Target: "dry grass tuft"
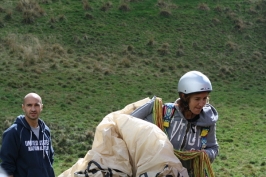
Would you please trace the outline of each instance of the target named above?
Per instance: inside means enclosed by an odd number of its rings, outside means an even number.
[[[148,46],[154,46],[155,44],[155,40],[152,38],[150,39],[149,40],[147,43]]]
[[[47,4],[50,3],[50,0],[41,0],[40,2],[43,4]]]
[[[200,10],[209,11],[210,9],[208,5],[204,3],[202,3],[198,5],[198,9]]]
[[[0,13],[5,13],[5,9],[1,6],[0,7]]]
[[[220,13],[223,12],[223,8],[220,6],[216,6],[214,9],[215,11]]]
[[[168,49],[170,45],[167,43],[163,43],[162,46],[162,48],[167,49]]]
[[[172,14],[171,9],[177,9],[177,5],[175,4],[169,3],[171,2],[166,2],[162,0],[160,0],[157,2],[157,6],[160,8],[160,12],[159,15],[165,17],[170,17]]]
[[[165,8],[169,5],[165,2],[166,1],[160,0],[157,2],[157,6],[161,8]]]
[[[245,24],[243,20],[241,19],[236,19],[235,21],[234,19],[235,27],[234,25],[235,29],[237,29],[239,31],[243,31],[245,28]]]
[[[58,20],[61,22],[66,20],[66,16],[64,14],[60,14],[58,17]]]
[[[257,10],[252,7],[251,7],[248,12],[253,15],[258,14]]]
[[[92,9],[92,8],[87,0],[84,0],[82,1],[83,5],[83,9],[86,11],[91,11]]]
[[[5,26],[5,25],[2,19],[0,19],[0,28],[6,27]]]
[[[183,49],[179,48],[176,53],[177,57],[181,57],[185,55],[185,53]]]
[[[74,36],[73,39],[75,44],[82,44],[83,42],[81,38],[77,36]]]
[[[88,13],[85,13],[84,17],[87,19],[93,19],[94,18],[92,14]]]
[[[221,21],[219,19],[215,18],[213,18],[212,21],[212,23],[216,25],[221,23]]]
[[[45,11],[40,7],[38,3],[32,0],[27,0],[29,1],[19,1],[17,4],[15,9],[23,14],[23,19],[22,21],[27,24],[29,24],[34,23],[35,19],[35,18],[40,17],[46,15]]]
[[[56,23],[57,21],[57,19],[53,16],[51,17],[50,18],[49,23]]]
[[[224,75],[232,75],[232,73],[231,68],[226,66],[223,66],[220,68],[220,72]]]
[[[7,9],[6,14],[4,18],[6,20],[11,20],[13,15],[13,14],[12,10],[8,10]]]
[[[195,49],[199,49],[200,48],[198,43],[194,41],[192,44],[192,47]]]
[[[113,4],[112,6],[112,2],[107,2],[105,3],[104,3],[102,7],[99,9],[102,11],[108,11],[111,7],[112,9]]]
[[[266,21],[266,19],[262,17],[258,17],[256,20],[256,23],[265,23]]]
[[[230,51],[234,51],[238,49],[238,45],[235,43],[231,41],[228,41],[226,44],[227,49]]]
[[[169,44],[167,43],[166,43],[162,44],[162,45],[158,50],[157,48],[157,52],[161,55],[167,55],[169,52]]]
[[[35,11],[36,16],[41,16],[45,14],[43,9],[42,9],[38,3],[32,0],[27,0],[29,1],[19,1],[16,7],[16,10],[20,12],[23,12],[27,10],[31,10]]]
[[[59,44],[53,44],[51,48],[54,54],[57,54],[61,56],[65,54],[66,53],[63,47]]]
[[[33,10],[26,10],[24,11],[23,12],[23,17],[22,22],[27,23],[25,24],[30,24],[34,23],[35,19],[35,11]]]
[[[93,139],[95,134],[94,133],[93,131],[87,131],[85,134],[87,139]]]
[[[262,58],[263,54],[262,53],[258,51],[254,51],[252,57],[254,59],[258,59]]]
[[[37,64],[35,63],[42,64],[47,64],[47,61],[54,61],[51,59],[55,58],[59,58],[68,56],[65,54],[67,54],[64,48],[59,44],[45,43],[41,41],[36,37],[32,35],[22,35],[10,34],[8,37],[4,38],[4,43],[7,48],[13,55],[18,57],[21,60],[23,60],[24,66],[31,66]]]
[[[127,58],[123,58],[119,64],[120,64],[120,66],[128,68],[131,66],[131,60]]]
[[[93,72],[97,72],[96,73],[100,72],[100,74],[103,70],[103,68],[99,62],[95,63],[93,65]]]
[[[236,19],[237,15],[236,13],[232,12],[227,12],[227,16],[228,18],[233,20]]]
[[[3,125],[4,131],[6,129],[13,124],[13,120],[14,119],[9,118],[5,119],[5,120],[2,125]]]
[[[127,47],[127,51],[133,51],[134,50],[134,46],[130,45]]]

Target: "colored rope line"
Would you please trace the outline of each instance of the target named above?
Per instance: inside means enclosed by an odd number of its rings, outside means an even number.
[[[154,124],[156,124],[160,129],[164,131],[163,120],[162,115],[163,117],[162,106],[162,99],[157,97],[156,98],[156,99],[154,103],[153,110],[153,118]]]
[[[174,153],[179,159],[184,160],[192,160],[193,171],[194,173],[194,177],[214,177],[214,175],[210,161],[208,156],[206,152],[204,151],[182,151],[174,150]]]

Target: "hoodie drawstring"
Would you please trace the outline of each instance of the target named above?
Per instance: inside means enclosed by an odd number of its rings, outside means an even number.
[[[30,141],[30,146],[32,146],[32,131],[29,132],[31,132]]]
[[[42,142],[43,146],[43,158],[45,158],[44,145],[44,132],[42,130],[43,138],[43,144]]]

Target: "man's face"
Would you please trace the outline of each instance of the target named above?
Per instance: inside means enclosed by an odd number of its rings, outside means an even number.
[[[25,116],[27,119],[34,120],[38,119],[40,114],[42,110],[43,105],[42,105],[41,101],[38,97],[30,96],[24,99],[24,104],[23,102],[22,108],[25,113]]]

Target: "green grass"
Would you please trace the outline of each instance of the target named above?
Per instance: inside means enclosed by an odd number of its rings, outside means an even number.
[[[158,0],[110,1],[105,0],[93,1],[86,1],[88,6],[83,6],[82,1],[66,0],[48,0],[28,1],[34,9],[25,9],[18,0],[0,2],[0,108],[1,132],[10,125],[18,114],[22,113],[21,107],[22,97],[29,92],[36,92],[41,95],[45,106],[42,117],[52,130],[54,148],[56,153],[54,166],[57,175],[69,168],[91,148],[95,128],[104,116],[113,111],[121,109],[128,104],[144,98],[156,95],[163,98],[163,102],[173,102],[178,96],[176,89],[178,80],[182,74],[190,70],[198,70],[208,75],[213,84],[214,90],[211,94],[211,102],[217,109],[219,113],[219,119],[217,127],[217,136],[220,147],[220,154],[213,164],[216,176],[222,177],[235,176],[264,176],[266,169],[265,148],[266,142],[264,125],[266,120],[265,91],[264,86],[266,82],[265,70],[266,28],[266,0],[241,0],[237,1],[201,0],[168,1]],[[119,10],[123,4],[127,11]]]

